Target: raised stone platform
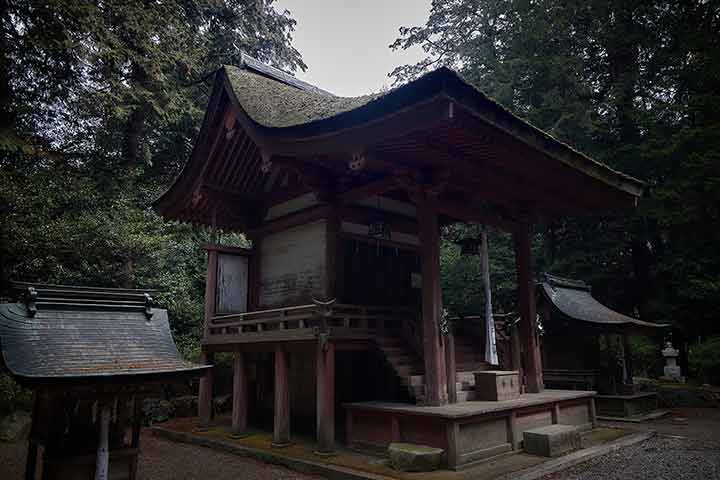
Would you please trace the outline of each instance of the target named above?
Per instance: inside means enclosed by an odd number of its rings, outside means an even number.
[[[574,426],[581,430],[591,429],[595,423],[594,392],[579,391],[548,390],[538,394],[523,394],[517,399],[502,401],[470,401],[437,407],[421,406],[409,404],[377,402],[362,402],[345,404],[347,443],[349,447],[384,452],[392,442],[406,442],[431,446],[445,450],[447,466],[452,469],[461,469],[503,454],[521,450],[523,446],[523,431],[558,423]]]
[[[556,457],[581,448],[581,438],[580,433],[577,427],[568,425],[556,424],[524,431],[523,433],[525,452],[530,454],[548,457]]]
[[[596,395],[596,406],[598,416],[612,418],[633,418],[643,416],[649,414],[658,408],[657,394],[653,392],[646,393],[638,393],[630,395]]]

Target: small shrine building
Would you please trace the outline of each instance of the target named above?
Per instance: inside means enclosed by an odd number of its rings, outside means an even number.
[[[34,401],[25,475],[26,480],[35,480],[41,458],[42,479],[135,479],[137,474],[143,398],[156,392],[161,385],[195,378],[209,367],[188,363],[181,358],[172,338],[166,310],[153,307],[149,292],[141,290],[96,288],[14,282],[19,302],[0,304],[0,366],[23,386],[33,390]]]

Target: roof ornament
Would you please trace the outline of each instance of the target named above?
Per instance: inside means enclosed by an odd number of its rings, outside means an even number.
[[[152,320],[153,315],[153,311],[152,309],[154,302],[153,297],[147,292],[143,294],[145,302],[145,315],[148,321]]]
[[[23,297],[23,300],[27,308],[29,316],[34,317],[37,312],[36,300],[37,302],[37,292],[35,288],[31,286],[28,286]]]

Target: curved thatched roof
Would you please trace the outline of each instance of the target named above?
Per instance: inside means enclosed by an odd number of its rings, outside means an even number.
[[[229,80],[237,100],[248,115],[260,125],[272,128],[280,128],[300,125],[337,116],[342,113],[356,109],[382,96],[382,94],[376,94],[357,97],[341,97],[312,91],[302,90],[296,87],[235,66],[225,66],[224,70]]]
[[[599,326],[614,327],[664,328],[670,326],[667,324],[659,324],[640,320],[615,311],[598,302],[591,294],[591,288],[584,281],[567,279],[545,274],[538,287],[542,296],[548,300],[560,313],[571,319]]]

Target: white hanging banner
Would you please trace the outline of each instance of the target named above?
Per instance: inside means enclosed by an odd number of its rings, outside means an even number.
[[[485,296],[485,326],[486,328],[485,361],[492,365],[498,365],[499,363],[497,352],[496,341],[495,327],[492,310],[491,288],[489,266],[488,239],[487,234],[484,230],[481,234],[481,251],[482,277]]]

